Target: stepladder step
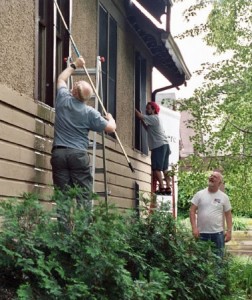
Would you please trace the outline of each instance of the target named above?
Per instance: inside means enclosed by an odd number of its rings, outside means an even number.
[[[107,193],[104,191],[100,192],[96,192],[96,194],[102,197],[108,196],[111,195],[111,191],[107,191]]]
[[[98,174],[103,174],[105,170],[103,169],[105,168],[95,168],[95,173]]]
[[[99,143],[96,143],[96,149],[98,150],[102,150],[103,149],[103,145]],[[95,143],[91,142],[90,141],[88,149],[91,150],[94,148],[94,144]]]
[[[95,68],[89,68],[88,67],[87,72],[83,69],[81,68],[77,68],[73,74],[73,75],[80,76],[87,75],[87,73],[90,75],[96,75],[97,69]]]

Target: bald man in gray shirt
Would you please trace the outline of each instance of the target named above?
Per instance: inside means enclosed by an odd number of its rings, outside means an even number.
[[[199,238],[204,241],[208,241],[209,240],[215,243],[216,247],[216,254],[223,258],[225,243],[231,240],[232,228],[232,220],[231,205],[228,196],[218,188],[221,186],[223,180],[222,175],[218,172],[213,172],[210,176],[208,182],[208,188],[202,190],[196,193],[191,201],[190,216],[190,220],[192,228],[192,232],[195,238]],[[224,234],[224,220],[226,221],[227,229]]]

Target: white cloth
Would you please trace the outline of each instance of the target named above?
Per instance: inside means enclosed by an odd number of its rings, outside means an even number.
[[[214,193],[209,192],[207,188],[196,193],[191,201],[195,205],[197,206],[197,226],[200,233],[215,233],[220,232],[224,230],[223,225],[224,225],[223,218],[224,212],[231,210],[231,206],[229,198],[226,194],[219,190]]]

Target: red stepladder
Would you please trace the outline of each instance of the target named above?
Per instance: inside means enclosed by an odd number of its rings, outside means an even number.
[[[161,210],[164,211],[164,210],[170,213],[172,213],[173,217],[176,218],[176,211],[175,190],[175,178],[174,176],[170,176],[171,182],[171,193],[170,195],[160,194],[158,193],[159,189],[159,184],[157,180],[153,175],[153,172],[152,174],[152,178],[151,182],[152,186],[151,189],[152,195],[150,205],[150,213],[152,213],[155,211]]]

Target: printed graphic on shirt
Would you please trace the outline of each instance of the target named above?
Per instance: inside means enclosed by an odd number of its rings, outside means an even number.
[[[221,204],[221,199],[217,198],[214,198],[212,204],[216,206],[220,204]]]

